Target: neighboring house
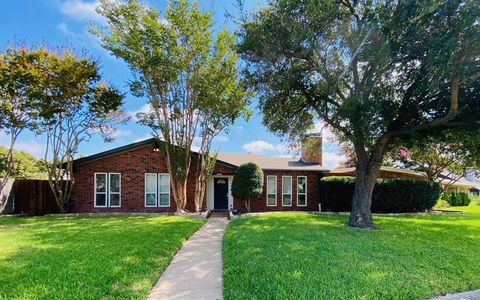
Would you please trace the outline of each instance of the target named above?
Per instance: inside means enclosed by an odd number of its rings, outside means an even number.
[[[399,178],[420,179],[425,180],[425,176],[421,173],[411,170],[407,169],[403,169],[391,167],[381,166],[378,177],[381,178]],[[353,167],[347,168],[338,167],[330,171],[325,173],[325,176],[355,176],[357,170]]]
[[[74,173],[75,183],[72,211],[81,213],[90,212],[154,212],[175,211],[176,207],[170,192],[170,182],[165,155],[157,141],[153,138],[90,156],[74,160]],[[309,211],[318,210],[319,182],[326,170],[322,166],[321,136],[313,136],[320,141],[318,149],[309,155],[302,150],[302,159],[270,157],[253,154],[229,153],[219,153],[213,174],[207,180],[205,208],[219,210],[244,208],[244,199],[234,199],[230,193],[232,180],[238,165],[248,162],[254,162],[262,168],[265,176],[263,192],[259,199],[251,201],[251,211],[304,210]],[[194,172],[191,171],[187,183],[187,210],[194,210],[194,198],[195,179]],[[191,169],[195,170],[197,162],[197,153],[193,153]]]
[[[439,183],[443,185],[448,185],[446,192],[456,193],[460,192],[469,193],[469,192],[474,195],[478,195],[480,191],[480,183],[470,181],[463,177],[456,181],[446,175],[442,174]],[[382,166],[379,172],[379,178],[404,178],[426,180],[425,174],[415,171],[409,169],[405,169],[390,167]],[[355,176],[356,172],[355,168],[346,168],[340,167],[324,173],[324,176]]]

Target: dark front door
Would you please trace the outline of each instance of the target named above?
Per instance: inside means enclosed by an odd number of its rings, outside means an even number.
[[[214,178],[214,209],[228,209],[228,178]]]

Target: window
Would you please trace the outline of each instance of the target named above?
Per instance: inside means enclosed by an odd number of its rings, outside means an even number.
[[[292,204],[292,177],[290,176],[283,176],[282,179],[282,206],[291,206]]]
[[[159,193],[159,197],[158,206],[162,207],[166,207],[170,206],[170,178],[169,174],[159,174],[158,176],[159,188],[158,187]]]
[[[109,173],[109,206],[112,207],[120,207],[121,199],[121,177],[120,173]]]
[[[277,204],[277,177],[275,176],[267,176],[267,206],[276,206]]]
[[[170,207],[170,175],[167,173],[145,173],[145,207]]]
[[[297,205],[300,206],[307,206],[307,177],[305,176],[298,176],[297,179]]]
[[[148,207],[153,207],[157,206],[157,174],[155,173],[146,173],[145,176],[145,206]]]
[[[94,176],[95,180],[94,185],[94,207],[121,207],[121,173],[95,173]]]
[[[95,184],[94,191],[95,189],[94,203],[94,207],[107,207],[107,173],[95,173]]]

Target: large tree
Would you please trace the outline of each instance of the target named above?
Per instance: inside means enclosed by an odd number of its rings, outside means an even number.
[[[394,1],[328,0],[323,1],[273,0],[266,7],[246,18],[241,27],[239,49],[241,56],[247,63],[245,74],[259,94],[265,124],[274,132],[292,137],[300,137],[317,117],[327,123],[342,140],[351,142],[355,150],[356,182],[348,224],[357,227],[372,227],[371,204],[372,191],[387,147],[394,138],[410,139],[413,133],[429,131],[433,129],[478,127],[480,52],[480,2],[473,0],[432,1],[398,0]]]
[[[5,51],[0,53],[0,130],[7,134],[9,141],[5,161],[5,168],[2,173],[3,180],[0,183],[0,191],[2,190],[6,179],[14,173],[15,166],[14,157],[14,149],[18,136],[26,130],[36,130],[37,126],[39,99],[37,95],[41,89],[41,82],[43,75],[38,66],[44,63],[47,56],[44,49],[35,50],[19,46],[12,46]]]
[[[205,179],[211,172],[213,164],[210,160],[210,148],[212,139],[241,115],[247,115],[248,94],[244,90],[242,82],[238,80],[233,36],[224,28],[214,34],[212,17],[211,13],[201,11],[198,3],[185,0],[169,0],[164,13],[160,14],[155,8],[136,0],[123,1],[101,0],[98,12],[107,18],[109,24],[104,28],[93,27],[92,32],[99,36],[103,46],[128,64],[134,76],[130,86],[133,93],[138,96],[147,96],[151,108],[149,112],[139,115],[141,122],[151,128],[153,134],[164,142],[168,170],[171,176],[172,193],[178,212],[183,211],[187,202],[186,183],[191,168],[192,154],[191,150],[195,139],[200,139],[199,161],[197,173],[195,200],[197,211],[203,202],[205,186]]]
[[[69,203],[75,182],[73,175],[73,160],[78,151],[79,144],[90,138],[92,134],[100,134],[108,141],[115,129],[114,124],[124,121],[123,114],[119,109],[123,102],[123,95],[114,88],[101,80],[97,62],[84,55],[79,57],[72,51],[66,49],[61,51],[48,50],[48,58],[46,63],[40,66],[44,76],[42,93],[38,95],[41,99],[41,104],[38,108],[40,118],[39,123],[41,131],[46,138],[45,160],[49,183],[55,198],[62,212],[68,211]]]

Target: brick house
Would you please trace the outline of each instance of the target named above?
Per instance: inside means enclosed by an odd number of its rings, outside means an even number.
[[[176,211],[175,204],[170,193],[170,177],[168,173],[165,156],[157,140],[153,138],[97,154],[74,160],[74,172],[75,184],[72,210],[79,213],[92,212],[155,212]],[[263,194],[257,199],[251,199],[251,211],[309,210],[318,210],[319,182],[324,172],[329,171],[322,167],[321,136],[314,136],[318,141],[316,150],[309,153],[302,148],[301,159],[269,157],[255,154],[219,153],[213,174],[207,180],[205,208],[215,210],[244,208],[244,200],[233,198],[230,192],[233,178],[237,166],[247,162],[254,162],[262,168],[265,176]],[[195,176],[191,170],[187,183],[187,210],[195,210],[193,204]],[[196,152],[192,157],[192,170],[195,170],[197,159]]]

